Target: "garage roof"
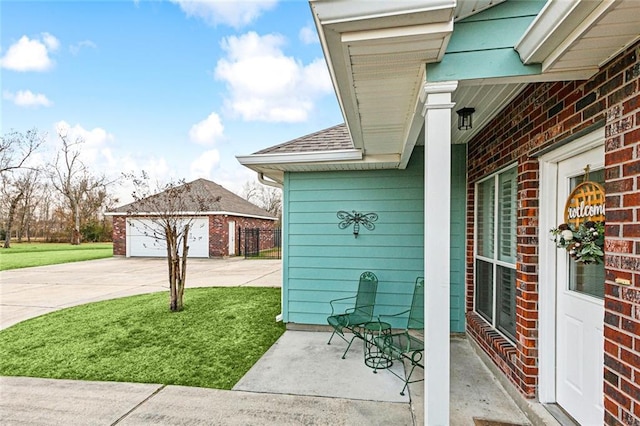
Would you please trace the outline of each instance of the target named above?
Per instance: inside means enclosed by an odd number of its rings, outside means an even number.
[[[212,181],[202,178],[184,184],[177,187],[177,193],[182,194],[182,198],[177,204],[171,197],[170,190],[166,190],[157,194],[152,195],[142,200],[136,201],[116,208],[107,213],[107,215],[150,215],[163,213],[160,208],[152,208],[166,204],[171,211],[178,206],[178,214],[202,215],[223,214],[277,220],[271,213],[255,205]],[[152,209],[157,211],[148,211]]]

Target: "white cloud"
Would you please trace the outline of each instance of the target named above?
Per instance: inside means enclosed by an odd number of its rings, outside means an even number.
[[[189,136],[192,141],[204,145],[211,145],[218,141],[223,135],[224,127],[218,115],[215,112],[210,114],[207,118],[193,125],[189,132]]]
[[[195,160],[191,163],[190,170],[191,175],[192,179],[203,178],[211,179],[211,172],[220,162],[220,155],[219,151],[214,149],[214,150],[205,151]]]
[[[98,48],[96,44],[90,40],[84,40],[69,46],[69,50],[73,55],[77,55],[80,51],[81,49],[86,48],[94,48],[92,49]]]
[[[47,47],[49,50],[54,51],[58,49],[60,44],[58,39],[52,35],[48,33],[44,32],[46,33],[42,33],[42,38],[44,43]]]
[[[215,71],[216,78],[226,82],[230,95],[225,103],[231,112],[240,116],[247,121],[288,122],[299,122],[307,120],[309,114],[313,109],[315,101],[320,97],[332,92],[329,74],[323,59],[318,59],[307,65],[283,53],[282,48],[286,41],[281,35],[273,34],[261,36],[254,32],[250,32],[238,37],[231,36],[224,39],[221,45],[227,56],[218,61]]]
[[[311,24],[309,24],[299,30],[299,39],[306,45],[319,43],[319,39],[315,27]]]
[[[275,7],[277,0],[213,0],[170,0],[174,3],[177,3],[184,12],[189,16],[193,16],[202,19],[208,24],[214,26],[222,24],[236,28],[240,28],[254,22],[262,13]]]
[[[15,43],[10,46],[4,55],[0,60],[0,65],[4,68],[16,71],[46,71],[52,68],[54,63],[49,56],[50,53],[58,49],[59,45],[58,39],[47,33],[42,33],[42,39],[30,39],[27,35],[23,36]]]
[[[41,106],[48,107],[54,104],[43,94],[36,94],[28,90],[21,90],[15,93],[7,91],[3,91],[3,98],[12,101],[15,105],[23,107],[37,107]]]

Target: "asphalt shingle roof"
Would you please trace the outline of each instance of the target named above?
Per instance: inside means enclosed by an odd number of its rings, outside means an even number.
[[[258,151],[252,155],[266,154],[287,153],[337,151],[338,150],[353,149],[354,147],[346,125],[344,123],[304,136],[300,137],[284,143]]]
[[[211,200],[211,206],[204,209],[209,212],[220,211],[237,214],[240,216],[250,216],[273,217],[273,215],[265,210],[253,204],[212,181],[201,178],[183,185],[189,185],[193,196],[185,196],[183,208],[187,211],[203,211],[195,199],[207,200]],[[144,213],[141,209],[146,204],[140,200],[111,210],[115,213],[125,213],[129,212]],[[162,197],[164,192],[148,197]],[[212,201],[219,198],[219,201]]]

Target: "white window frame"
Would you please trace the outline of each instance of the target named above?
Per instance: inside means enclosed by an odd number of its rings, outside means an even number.
[[[499,260],[498,250],[499,244],[498,238],[499,234],[498,229],[499,199],[498,201],[499,187],[499,175],[516,168],[516,179],[517,177],[517,163],[512,163],[477,181],[474,186],[474,246],[473,265],[474,271],[473,282],[474,286],[473,309],[476,314],[492,327],[497,332],[511,343],[515,344],[516,336],[511,337],[499,329],[497,323],[497,285],[496,281],[497,277],[497,266],[500,266],[511,269],[517,274],[517,263],[511,263]],[[494,195],[495,197],[493,209],[494,218],[493,243],[493,258],[478,255],[478,207],[480,201],[478,195],[478,188],[480,184],[484,183],[489,180],[494,180]],[[477,288],[477,259],[492,264],[492,270],[493,287],[492,294],[492,317],[490,322],[478,311],[476,306]],[[517,190],[514,205],[517,210],[518,204]],[[517,222],[516,224],[516,246],[517,248]],[[516,292],[517,283],[513,290]],[[518,319],[514,317],[514,321]]]

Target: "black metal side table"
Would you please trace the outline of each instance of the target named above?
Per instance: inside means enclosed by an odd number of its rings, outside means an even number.
[[[380,369],[386,369],[392,366],[393,362],[391,358],[384,354],[375,343],[375,339],[387,335],[391,335],[391,325],[385,322],[373,321],[374,322],[369,322],[364,325],[364,357],[365,365],[374,369],[374,373]]]

